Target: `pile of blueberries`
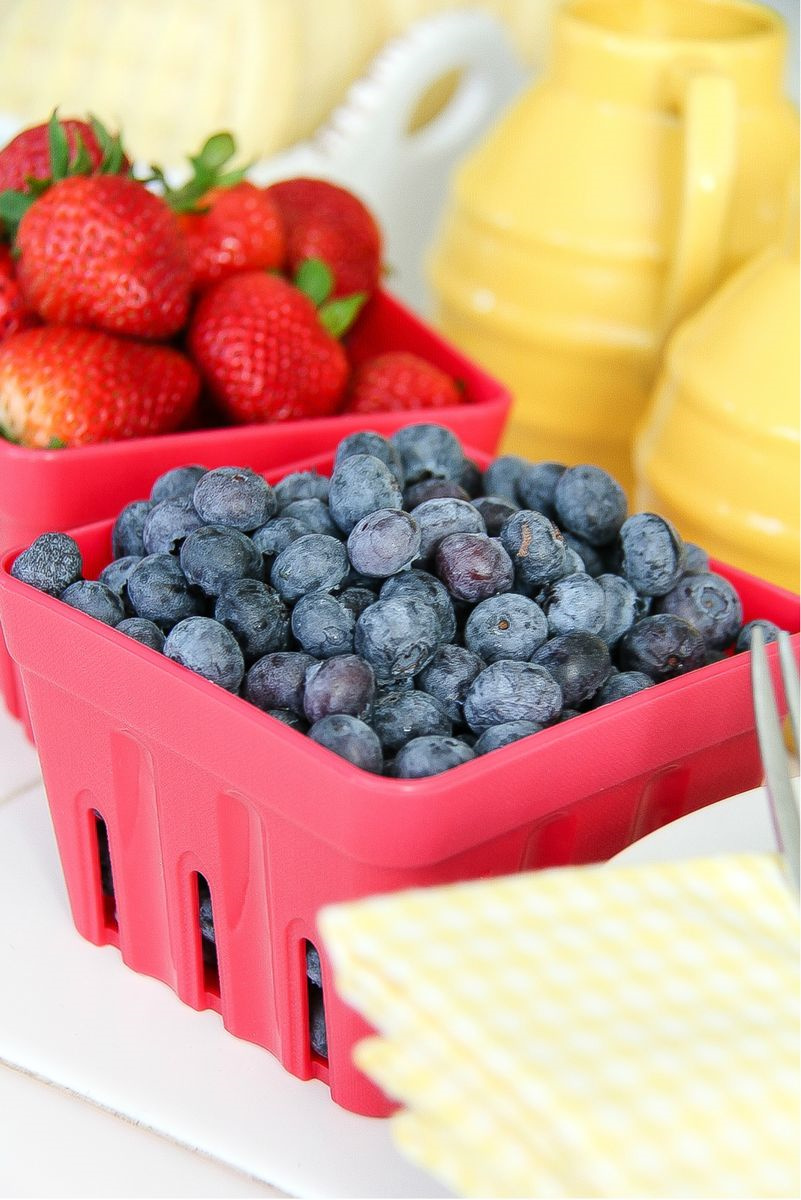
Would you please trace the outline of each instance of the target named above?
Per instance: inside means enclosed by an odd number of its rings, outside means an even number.
[[[629,515],[620,485],[600,467],[528,462],[512,454],[496,458],[484,473],[464,452],[455,434],[437,424],[417,424],[386,438],[374,432],[357,432],[339,442],[330,478],[311,469],[289,474],[273,487],[249,468],[183,466],[158,478],[148,499],[127,504],[113,525],[113,559],[96,580],[83,579],[79,548],[66,534],[45,533],[17,558],[11,572],[229,690],[364,770],[404,779],[434,775],[577,715],[748,648],[755,623],[774,641],[778,628],[763,619],[743,626],[740,600],[730,582],[710,570],[706,553],[682,539],[668,521],[652,512]]]

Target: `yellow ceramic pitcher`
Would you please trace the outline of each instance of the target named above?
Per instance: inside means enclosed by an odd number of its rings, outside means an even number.
[[[635,439],[636,507],[656,511],[671,518],[683,534],[724,560],[798,592],[799,588],[799,337],[801,279],[797,246],[770,248],[740,270],[671,337],[654,394]]]
[[[601,463],[631,489],[630,449],[633,430],[647,400],[665,337],[678,319],[698,305],[731,270],[776,237],[798,156],[797,110],[781,95],[787,33],[773,11],[745,0],[569,0],[556,14],[550,70],[521,98],[460,169],[430,268],[439,327],[507,382],[517,397],[504,449],[537,458]]]

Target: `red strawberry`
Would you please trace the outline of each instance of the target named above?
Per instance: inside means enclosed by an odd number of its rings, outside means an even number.
[[[340,343],[327,331],[313,301],[300,290],[279,276],[260,272],[243,272],[217,283],[201,296],[190,323],[188,348],[224,414],[234,422],[260,422],[329,415],[337,409],[348,377],[348,362]],[[348,302],[336,301],[338,307]]]
[[[191,277],[185,246],[175,217],[164,200],[148,191],[142,183],[120,175],[76,176],[59,181],[32,203],[21,219],[17,234],[18,259],[17,272],[26,300],[47,321],[73,325],[86,325],[144,338],[169,338],[183,328],[188,315]]]
[[[463,403],[463,396],[453,379],[437,367],[414,354],[405,352],[388,352],[366,360],[353,370],[343,411],[363,413],[394,412],[449,407]]]
[[[207,211],[182,214],[178,218],[187,247],[194,287],[200,288],[241,270],[278,268],[284,263],[285,243],[282,220],[277,205],[267,191],[245,181],[227,187],[211,189],[202,199]]]
[[[59,120],[55,115],[49,122],[37,125],[20,132],[0,152],[0,192],[8,189],[30,191],[30,180],[44,181],[79,172],[76,168],[82,168],[81,173],[126,173],[130,167],[118,139],[111,136],[98,121],[89,123],[73,118]]]
[[[381,269],[382,240],[378,225],[365,205],[349,191],[319,179],[295,178],[273,184],[267,190],[277,203],[283,217],[287,236],[287,263],[289,271],[293,274],[304,260],[311,258],[322,260],[333,271],[335,282],[333,295],[338,296],[360,291],[371,292],[378,286]]]
[[[23,329],[39,324],[39,319],[24,301],[16,275],[13,259],[8,248],[0,243],[0,343],[9,336]]]
[[[245,169],[227,169],[236,149],[233,137],[227,131],[211,135],[196,156],[190,156],[191,175],[179,189],[169,186],[162,170],[153,166],[152,181],[160,183],[166,203],[176,212],[187,246],[193,278],[193,286],[198,289],[241,270],[278,268],[283,265],[285,250],[283,222],[276,203],[266,191],[244,180]]]
[[[176,429],[193,409],[199,389],[199,378],[190,360],[172,348],[118,338],[99,331],[58,326],[45,326],[20,332],[0,345],[0,428],[7,437],[26,447],[46,448],[82,445],[165,433]]]

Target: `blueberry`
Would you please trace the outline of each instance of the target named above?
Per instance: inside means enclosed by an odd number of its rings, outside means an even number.
[[[545,668],[557,682],[561,690],[565,708],[580,709],[594,696],[609,675],[612,666],[608,647],[604,641],[592,633],[578,630],[558,635],[552,638],[533,655],[532,662]]]
[[[81,553],[75,541],[65,533],[42,533],[14,561],[11,568],[11,576],[53,596],[58,596],[69,586],[81,579],[83,567]]]
[[[681,538],[670,522],[656,514],[646,512],[635,514],[627,519],[620,530],[621,573],[640,594],[650,596],[664,596],[676,585],[683,571],[683,546]]]
[[[347,714],[339,713],[325,716],[312,725],[308,735],[311,739],[349,761],[354,765],[370,772],[380,774],[383,766],[383,757],[379,740],[376,734],[363,720]]]
[[[480,734],[486,728],[513,720],[529,720],[544,726],[556,721],[563,706],[562,693],[559,685],[549,671],[540,665],[512,660],[499,660],[489,666],[476,677],[465,698],[464,717],[473,731]]]
[[[781,628],[773,622],[765,619],[754,619],[743,625],[736,639],[735,650],[739,652],[750,650],[752,634],[755,628],[761,628],[765,644],[777,641]]]
[[[269,653],[252,665],[247,671],[243,693],[246,699],[266,712],[275,709],[287,710],[304,717],[304,696],[306,671],[317,661],[311,656],[300,652],[278,652]]]
[[[602,553],[595,547],[568,531],[563,531],[563,536],[568,548],[573,550],[578,556],[582,564],[578,569],[584,571],[592,577],[597,577],[603,573],[606,565]]]
[[[403,427],[392,435],[391,441],[399,453],[407,486],[428,478],[454,479],[458,480],[464,465],[464,455],[460,442],[453,432],[441,425],[429,423],[420,423]]]
[[[610,675],[592,699],[592,707],[596,708],[637,693],[653,686],[655,681],[641,671],[624,671]]]
[[[176,553],[188,534],[200,527],[203,523],[190,500],[182,499],[168,499],[154,504],[147,516],[142,533],[142,537],[146,554]]]
[[[563,464],[548,461],[536,463],[527,464],[517,478],[515,492],[519,507],[541,513],[551,519],[555,518],[554,496],[557,484],[566,469]]]
[[[199,465],[188,465],[170,469],[158,477],[151,488],[150,500],[155,504],[168,500],[184,499],[192,502],[195,486],[208,469]]]
[[[355,621],[367,607],[376,602],[378,598],[375,592],[364,586],[352,586],[344,589],[338,595],[338,599],[352,614]]]
[[[657,682],[675,677],[705,665],[706,661],[706,647],[702,636],[696,628],[682,618],[670,613],[645,616],[631,627],[622,638],[617,651],[618,664],[622,671],[641,671]]]
[[[143,538],[143,532],[146,519],[153,505],[150,500],[138,500],[126,505],[115,520],[112,531],[112,553],[115,558],[133,555],[143,557],[146,553]]]
[[[436,698],[452,721],[457,722],[463,720],[463,709],[465,696],[476,677],[488,665],[478,655],[461,646],[446,644],[439,647],[428,664],[417,676],[417,686]]]
[[[208,596],[218,596],[230,582],[243,578],[263,579],[263,562],[261,554],[250,538],[237,528],[215,525],[205,525],[189,534],[181,546],[179,555],[180,565],[189,582],[199,588]]]
[[[472,760],[475,756],[473,751],[461,740],[450,736],[430,735],[413,738],[399,751],[394,761],[394,774],[400,778],[420,778],[436,775]]]
[[[406,510],[411,511],[420,504],[432,499],[459,499],[469,503],[470,497],[466,490],[459,484],[452,480],[434,479],[425,479],[407,488],[403,494],[403,505]]]
[[[507,499],[513,503],[518,505],[517,483],[524,470],[528,468],[530,464],[523,458],[515,455],[502,455],[491,462],[483,475],[483,491],[485,495]]]
[[[285,601],[294,602],[306,593],[317,590],[332,590],[340,584],[348,573],[349,563],[345,546],[336,538],[322,534],[308,534],[290,543],[278,556],[271,567],[270,581]]]
[[[100,581],[80,579],[70,584],[61,594],[60,599],[72,607],[110,626],[116,626],[126,615],[123,604],[119,596],[106,585]]]
[[[613,477],[600,467],[581,465],[566,469],[558,479],[554,494],[554,507],[559,525],[594,546],[603,546],[612,542],[620,530],[626,517],[627,505],[624,491]]]
[[[402,509],[402,494],[400,486],[389,467],[379,459],[370,455],[356,454],[344,459],[335,467],[331,479],[329,495],[329,506],[332,517],[340,530],[347,534],[365,516],[379,509]]]
[[[362,518],[352,529],[347,540],[347,549],[350,562],[355,569],[368,577],[387,578],[408,567],[417,556],[421,543],[421,529],[414,517],[401,510],[379,509]]]
[[[619,575],[604,573],[596,577],[596,582],[602,589],[604,596],[604,620],[602,628],[598,631],[600,636],[610,647],[614,647],[629,627],[645,613],[643,602],[631,584]]]
[[[117,626],[117,630],[158,652],[163,650],[165,636],[162,630],[152,621],[137,617],[124,618]]]
[[[544,606],[547,617],[548,629],[551,636],[567,633],[576,630],[582,630],[598,635],[604,627],[606,610],[604,589],[587,573],[576,573],[562,578],[549,585]]]
[[[234,635],[224,626],[214,619],[195,615],[179,622],[169,632],[163,648],[164,655],[230,692],[237,693],[245,673],[245,664],[241,649]]]
[[[488,536],[495,537],[499,536],[504,525],[514,513],[519,510],[519,506],[504,498],[492,496],[477,497],[472,503],[484,520],[484,526]]]
[[[548,636],[548,623],[542,610],[533,600],[518,594],[509,593],[489,598],[477,604],[468,617],[464,631],[464,642],[466,647],[489,663],[502,659],[528,660]]]
[[[589,574],[586,570],[584,561],[575,549],[570,545],[566,543],[566,563],[564,573],[562,577],[575,574]],[[521,585],[521,591],[526,594],[525,585]],[[518,587],[521,583],[518,579]],[[545,593],[546,588],[543,592],[543,598]]]
[[[308,535],[309,529],[305,523],[295,518],[279,516],[270,520],[251,534],[251,539],[264,558],[271,561],[292,542],[301,537]]]
[[[483,518],[478,510],[471,502],[448,498],[429,500],[415,507],[411,514],[421,530],[421,539],[419,551],[420,562],[426,563],[433,557],[439,544],[444,537],[456,533],[486,533],[486,528]]]
[[[412,597],[380,599],[364,611],[357,621],[354,641],[356,652],[370,661],[379,682],[414,675],[429,662],[439,643],[441,632],[440,620],[432,607]]]
[[[363,658],[354,654],[345,654],[317,663],[312,663],[306,673],[304,686],[303,711],[308,720],[313,723],[330,714],[347,714],[368,722],[372,713],[375,694],[375,676],[371,665]]]
[[[684,541],[682,551],[682,570],[684,574],[707,573],[710,569],[708,553],[698,545]]]
[[[683,576],[672,590],[657,602],[656,611],[673,614],[684,618],[700,632],[708,647],[712,649],[723,649],[734,642],[742,625],[742,606],[738,595],[731,583],[716,573],[708,572]]]
[[[440,620],[441,631],[439,641],[443,643],[452,641],[456,634],[456,617],[452,600],[443,584],[436,577],[425,571],[414,568],[388,579],[383,583],[380,592],[380,599],[415,597],[432,607]]]
[[[497,594],[510,591],[514,580],[514,568],[510,558],[500,541],[481,534],[457,533],[446,537],[440,542],[435,555],[436,573],[451,595],[459,599],[471,602],[477,602]]]
[[[285,519],[291,519],[299,521],[306,526],[306,532],[321,533],[339,538],[340,532],[331,515],[327,503],[316,497],[293,500],[281,510],[281,517]]]
[[[308,1000],[309,1008],[309,1041],[312,1050],[323,1058],[328,1058],[328,1046],[323,994],[321,989],[310,987]]]
[[[241,578],[226,585],[217,597],[213,617],[234,634],[243,652],[245,661],[249,664],[269,653],[287,649],[289,638],[289,614],[285,605],[274,589],[259,580],[248,578]]]
[[[479,496],[483,490],[483,479],[481,470],[475,461],[466,455],[456,480],[466,493],[468,498],[473,499]]]
[[[307,733],[309,727],[307,721],[295,713],[286,709],[275,708],[264,710],[273,718],[301,733]]]
[[[316,499],[327,503],[328,499],[330,483],[329,478],[314,470],[307,470],[288,474],[275,484],[274,492],[278,509],[282,510],[287,505],[297,500]]]
[[[476,739],[473,749],[476,756],[480,756],[510,744],[541,730],[545,727],[532,721],[516,720],[489,727]]]
[[[385,753],[395,753],[411,739],[421,736],[434,735],[452,735],[452,724],[439,701],[425,691],[414,690],[400,691],[391,690],[382,694],[375,702],[370,723],[377,734]]]
[[[348,607],[328,592],[314,591],[300,597],[292,609],[291,624],[293,635],[304,651],[319,659],[326,659],[336,655],[352,653],[354,640],[355,617]]]
[[[177,560],[172,555],[155,555],[142,558],[129,574],[127,584],[128,600],[136,615],[150,620],[166,631],[182,620],[203,612],[204,604],[201,598],[190,589],[190,585]]]
[[[322,987],[322,972],[319,954],[315,946],[311,942],[306,942],[306,973],[308,980],[318,987]]]
[[[273,490],[260,475],[245,467],[220,467],[206,472],[197,483],[193,495],[193,502],[204,523],[211,525],[228,526],[247,532],[253,531],[275,515],[277,508],[277,500]]]
[[[143,560],[140,556],[124,556],[109,563],[100,572],[99,579],[118,595],[127,611],[129,607],[127,596],[127,585],[128,577],[136,565]]]
[[[400,455],[395,445],[387,438],[373,431],[358,431],[341,439],[336,449],[334,464],[335,468],[347,458],[357,455],[368,455],[380,459],[390,470],[401,488],[405,485],[405,476]]]
[[[511,516],[501,530],[500,540],[513,562],[516,575],[526,588],[538,587],[562,577],[566,566],[566,545],[560,531],[552,521],[541,513],[530,510],[521,510]]]

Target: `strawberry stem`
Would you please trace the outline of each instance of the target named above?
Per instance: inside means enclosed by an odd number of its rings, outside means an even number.
[[[352,326],[368,297],[366,292],[359,292],[351,295],[330,300],[321,306],[318,311],[321,323],[334,338],[341,338]]]
[[[328,265],[321,259],[309,258],[300,263],[294,278],[294,285],[312,300],[316,307],[320,307],[330,296],[334,286],[334,275]]]
[[[189,179],[180,188],[171,188],[167,182],[163,169],[156,165],[151,165],[151,175],[140,182],[156,182],[161,185],[163,198],[175,213],[197,213],[207,210],[202,207],[202,200],[211,189],[230,187],[243,181],[250,164],[240,169],[223,171],[236,152],[236,143],[229,132],[220,132],[209,136],[198,154],[189,157],[192,173]]]

